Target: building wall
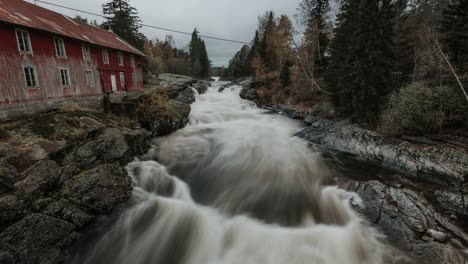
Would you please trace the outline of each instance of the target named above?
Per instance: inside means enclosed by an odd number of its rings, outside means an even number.
[[[103,64],[101,47],[90,45],[91,60],[84,62],[81,42],[76,40],[33,29],[24,29],[29,32],[33,55],[21,54],[18,49],[18,45],[15,31],[16,27],[8,24],[0,23],[0,105],[10,105],[20,103],[28,103],[46,101],[53,99],[93,96],[100,95],[104,92],[102,84],[106,81],[101,79],[102,73],[111,70],[118,73],[125,72],[127,87],[121,86],[119,73],[117,77],[118,91],[133,91],[143,89],[143,77],[141,67],[137,66],[141,61],[141,57],[134,55],[136,65],[135,70],[130,65],[130,54],[123,53],[124,57],[124,66],[119,66],[117,60],[117,51],[108,49],[110,65]],[[27,88],[22,66],[35,66],[39,87],[35,88]],[[58,37],[64,40],[67,59],[57,58],[54,43],[54,37]],[[71,82],[70,86],[65,87],[61,85],[60,68],[68,68]],[[92,71],[94,76],[94,85],[90,87],[86,82],[86,71]],[[134,86],[132,82],[132,72],[136,72],[137,78]]]

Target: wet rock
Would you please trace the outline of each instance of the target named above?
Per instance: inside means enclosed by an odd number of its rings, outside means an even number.
[[[468,217],[468,195],[464,195],[450,192],[446,191],[436,191],[435,194],[436,200],[438,204],[440,207],[445,209],[456,213]]]
[[[464,175],[468,175],[468,155],[464,150],[457,148],[430,146],[432,145],[419,145],[400,140],[386,138],[374,132],[361,128],[346,121],[339,122],[328,120],[316,120],[308,127],[296,135],[299,137],[331,149],[350,154],[356,155],[358,158],[369,161],[379,162],[386,167],[404,172],[413,177],[426,181],[430,181],[439,184],[452,187],[460,186],[464,181]]]
[[[131,184],[131,180],[124,168],[118,163],[100,165],[88,171],[85,171],[73,176],[64,183],[59,193],[60,197],[65,197],[73,204],[83,209],[88,213],[108,213],[118,205],[126,201],[130,198],[132,190]]]
[[[468,245],[468,236],[463,230],[450,223],[445,217],[437,212],[430,203],[420,194],[408,189],[398,189],[384,185],[383,183],[376,181],[371,181],[367,182],[358,182],[354,183],[352,189],[356,191],[365,202],[366,207],[361,213],[382,232],[387,236],[388,240],[398,247],[405,250],[418,257],[422,263],[454,263],[463,264],[463,253],[459,246]],[[450,242],[452,240],[461,241],[457,246]]]
[[[204,93],[208,90],[208,86],[210,85],[209,83],[201,82],[202,83],[198,83],[194,85],[195,90],[196,89],[199,94],[203,94]]]
[[[45,160],[37,163],[29,169],[22,173],[24,180],[16,183],[16,187],[22,192],[30,196],[32,195],[37,196],[42,196],[47,193],[54,189],[58,184],[61,174],[61,168],[57,164],[57,163],[51,160]]]
[[[196,101],[194,92],[191,88],[187,88],[180,91],[179,91],[178,95],[173,99],[179,101],[188,105],[189,105]]]
[[[297,111],[295,107],[291,105],[275,105],[272,110],[273,110],[281,114],[291,118],[294,119],[302,119],[304,118],[304,114],[301,112]]]
[[[78,234],[74,232],[75,226],[71,223],[41,214],[32,214],[3,231],[0,235],[0,257],[11,263],[31,264],[42,263],[59,263],[63,261],[65,257],[63,249],[78,238]]]
[[[257,101],[258,97],[257,92],[255,89],[242,89],[240,93],[240,97],[243,99],[254,101]]]

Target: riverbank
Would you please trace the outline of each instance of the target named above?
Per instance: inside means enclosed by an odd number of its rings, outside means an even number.
[[[294,119],[303,120],[306,127],[296,135],[316,145],[325,153],[332,151],[346,154],[357,161],[353,163],[367,162],[393,170],[399,181],[383,180],[376,175],[374,179],[350,178],[343,174],[336,177],[335,181],[345,187],[358,193],[366,203],[366,209],[362,212],[369,222],[373,224],[386,235],[391,243],[417,257],[424,263],[456,263],[465,264],[464,259],[468,257],[467,247],[468,243],[468,227],[466,223],[468,216],[468,152],[466,148],[452,144],[442,143],[437,144],[416,142],[402,139],[389,138],[359,126],[348,121],[327,119],[319,116],[314,111],[291,105],[269,105],[268,109]],[[261,107],[265,107],[265,102],[260,100],[257,90],[260,84],[248,80],[236,83],[243,87],[240,97],[256,102]]]
[[[79,239],[82,233],[99,218],[109,214],[122,206],[130,199],[132,192],[132,182],[125,169],[128,162],[148,151],[151,138],[166,135],[183,127],[187,124],[191,109],[190,104],[196,101],[192,87],[203,93],[209,83],[188,80],[178,81],[169,80],[147,88],[144,92],[112,96],[105,100],[106,113],[74,107],[70,107],[8,123],[0,124],[0,263],[60,263],[67,257],[67,248]]]

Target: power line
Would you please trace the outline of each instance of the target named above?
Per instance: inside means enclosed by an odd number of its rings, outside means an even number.
[[[41,3],[70,10],[82,13],[99,17],[108,19],[108,17],[107,17],[103,15],[91,12],[73,8],[48,2],[40,0],[35,0],[35,2]],[[217,37],[210,36],[204,35],[198,35],[203,38],[210,39],[227,42],[242,44],[250,45],[250,43],[249,42],[234,40]],[[156,29],[175,33],[187,35],[192,35],[192,33],[161,27],[150,25],[144,24],[140,24],[141,26]]]

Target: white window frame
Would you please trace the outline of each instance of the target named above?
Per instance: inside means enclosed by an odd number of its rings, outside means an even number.
[[[54,37],[54,44],[56,51],[56,56],[59,58],[67,58],[67,55],[65,47],[65,43],[63,39],[61,38]],[[60,55],[59,53],[59,49],[57,45],[57,40],[58,42],[58,43],[62,45],[61,48],[62,46],[63,51],[63,55]]]
[[[95,83],[94,74],[92,70],[86,70],[86,78],[87,86],[90,87],[94,87],[95,85]],[[89,74],[91,75],[88,75]]]
[[[132,73],[132,83],[135,87],[136,83],[136,73]]]
[[[60,82],[61,86],[65,87],[69,87],[73,84],[71,82],[70,72],[68,68],[59,68]],[[67,75],[66,74],[68,84],[63,84],[62,73],[62,71],[66,71]]]
[[[134,55],[130,55],[130,60],[132,69],[133,68],[135,68],[135,59]]]
[[[118,58],[118,65],[120,66],[124,66],[124,58],[122,52],[118,52],[117,54]]]
[[[23,54],[33,54],[33,50],[31,42],[31,38],[29,32],[29,31],[17,28],[15,31],[16,31],[16,38],[19,52]],[[27,37],[27,44],[29,48],[29,51],[25,51],[21,50],[21,47],[19,37],[19,33],[25,33]]]
[[[38,88],[39,86],[38,78],[37,74],[36,67],[29,65],[23,65],[22,70],[23,68],[23,75],[25,82],[27,88]],[[35,85],[31,86],[28,85],[28,81],[27,79],[25,70],[26,68],[34,70],[33,71],[34,75],[34,79]]]
[[[84,61],[88,61],[91,60],[90,46],[86,44],[82,44],[82,49],[83,57]]]
[[[119,75],[121,86],[124,87],[126,86],[125,72],[120,72]]]
[[[103,63],[108,65],[109,63],[110,65],[109,58],[109,53],[107,49],[105,48],[102,49]]]

